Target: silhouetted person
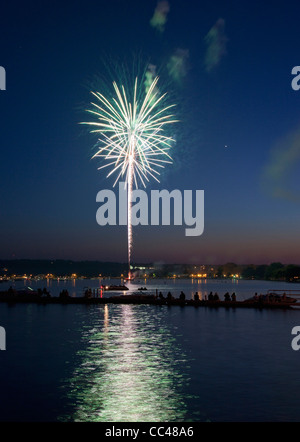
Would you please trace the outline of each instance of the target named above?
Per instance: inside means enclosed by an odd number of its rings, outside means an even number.
[[[61,291],[59,296],[61,299],[65,299],[69,297],[69,295],[68,291],[64,289],[62,292]]]
[[[181,291],[179,298],[182,302],[183,301],[185,300],[185,294]]]
[[[199,301],[199,295],[197,291],[194,296],[194,300],[197,301]]]
[[[216,292],[214,296],[213,297],[214,302],[215,301],[219,301],[219,297],[217,293]]]
[[[225,301],[230,301],[230,296],[228,292],[226,293],[225,293],[224,297]]]
[[[214,297],[212,292],[210,292],[209,296],[208,294],[208,299],[209,301],[213,301]]]
[[[11,295],[12,295],[16,292],[15,291],[11,285],[8,290],[8,294]]]
[[[234,301],[235,303],[236,299],[236,295],[237,294],[233,293],[231,298],[233,302]]]
[[[92,296],[92,290],[91,289],[87,289],[85,292],[85,297],[87,298],[91,298]]]
[[[47,298],[50,297],[50,294],[46,288],[43,288],[42,295],[46,296]]]

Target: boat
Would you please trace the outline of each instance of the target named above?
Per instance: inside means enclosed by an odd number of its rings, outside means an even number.
[[[124,285],[109,285],[111,286],[102,285],[101,288],[104,291],[126,291],[130,289]]]
[[[287,290],[267,290],[269,291],[265,294],[261,294],[259,295],[255,294],[254,296],[250,298],[245,300],[244,302],[256,302],[262,304],[277,304],[279,303],[285,305],[290,305],[295,304],[298,302],[299,298],[296,296],[300,296],[300,292],[299,291]],[[292,292],[297,292],[295,293],[290,293]]]

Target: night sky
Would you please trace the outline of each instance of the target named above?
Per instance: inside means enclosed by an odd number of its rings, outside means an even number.
[[[116,65],[124,60],[132,67],[132,58],[142,66],[152,63],[161,74],[161,82],[172,99],[176,99],[179,122],[175,129],[177,142],[173,150],[174,164],[167,166],[159,184],[152,182],[148,189],[205,190],[205,231],[200,237],[184,237],[184,227],[134,227],[133,260],[137,262],[167,262],[219,264],[231,261],[240,264],[266,264],[277,261],[300,264],[299,246],[300,188],[299,176],[300,154],[300,92],[292,89],[292,67],[300,65],[299,34],[300,3],[296,1],[228,1],[170,0],[157,6],[157,0],[139,0],[5,1],[1,3],[0,32],[0,65],[6,70],[6,90],[0,90],[1,195],[0,200],[0,259],[61,259],[115,261],[124,262],[127,258],[127,227],[100,227],[96,222],[96,194],[102,189],[112,189],[113,179],[106,179],[106,173],[97,170],[99,162],[91,158],[96,140],[79,122],[87,120],[85,110],[89,105],[91,87],[101,90],[107,62]]]

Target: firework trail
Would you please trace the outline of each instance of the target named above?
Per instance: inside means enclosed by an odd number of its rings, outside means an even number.
[[[128,202],[128,218],[127,222],[128,236],[128,252],[129,278],[131,277],[130,268],[132,253],[132,198],[133,184],[137,189],[139,180],[145,188],[150,177],[159,182],[158,176],[160,175],[157,169],[163,168],[165,163],[172,163],[172,159],[169,153],[170,148],[175,140],[169,136],[165,135],[165,126],[177,122],[169,111],[175,105],[163,106],[166,94],[161,95],[157,87],[158,77],[155,77],[146,92],[142,94],[143,84],[139,86],[137,78],[132,91],[126,92],[124,85],[120,87],[113,81],[114,96],[107,98],[99,92],[91,92],[97,100],[88,111],[95,117],[95,121],[81,123],[95,127],[90,132],[99,134],[99,149],[93,157],[102,157],[108,162],[98,169],[112,167],[107,177],[115,173],[116,177],[114,187],[121,178],[125,180],[125,184],[127,188]]]

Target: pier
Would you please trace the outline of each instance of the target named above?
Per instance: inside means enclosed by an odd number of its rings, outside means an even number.
[[[196,293],[193,299],[186,299],[183,293],[177,298],[173,297],[169,292],[166,297],[161,294],[146,294],[142,293],[124,294],[118,294],[110,296],[99,295],[96,291],[95,297],[88,292],[82,296],[69,296],[67,291],[63,290],[59,296],[51,296],[50,293],[42,291],[37,292],[33,291],[19,291],[9,290],[0,292],[0,302],[10,303],[8,304],[31,303],[44,305],[53,304],[61,304],[65,305],[72,304],[94,305],[113,304],[153,305],[162,306],[198,307],[217,308],[245,308],[268,309],[287,309],[296,308],[300,306],[297,300],[290,301],[280,297],[273,298],[268,295],[262,295],[246,300],[240,301],[236,300],[235,296],[229,297],[227,293],[224,296],[224,300],[219,299],[217,294],[210,298],[202,300]]]

